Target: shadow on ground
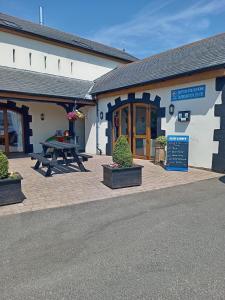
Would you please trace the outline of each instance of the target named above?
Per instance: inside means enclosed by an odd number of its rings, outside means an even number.
[[[225,184],[225,176],[223,176],[219,178],[219,181]]]

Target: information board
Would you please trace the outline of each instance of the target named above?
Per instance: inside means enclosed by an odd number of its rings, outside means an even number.
[[[199,86],[195,86],[184,88],[173,90],[171,92],[171,101],[178,101],[192,99],[201,98],[205,97],[205,95],[206,85],[197,85]]]
[[[183,136],[169,135],[167,138],[167,157],[166,170],[171,171],[188,171],[188,162],[189,142],[189,136]]]

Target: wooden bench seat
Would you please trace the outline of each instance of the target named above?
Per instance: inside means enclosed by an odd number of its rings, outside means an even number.
[[[51,160],[41,154],[37,153],[32,153],[28,155],[30,156],[32,160],[37,160],[36,165],[35,163],[34,169],[39,169],[40,165],[47,167],[47,170],[45,176],[47,177],[51,175],[52,167],[54,167],[57,163],[57,161],[55,160]]]
[[[94,157],[85,153],[80,153],[79,152],[78,157],[82,158],[83,161],[89,161],[87,160]]]

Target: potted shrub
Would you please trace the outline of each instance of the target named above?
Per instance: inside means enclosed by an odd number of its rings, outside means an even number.
[[[167,142],[167,140],[165,136],[160,136],[156,139],[155,150],[155,163],[158,164],[164,164],[166,156],[166,152],[165,149]]]
[[[107,186],[113,189],[121,188],[125,187],[138,186],[142,184],[142,170],[143,166],[133,164],[133,159],[131,151],[130,146],[125,136],[120,136],[117,141],[114,148],[113,155],[113,163],[109,165],[103,165],[103,183]]]
[[[22,202],[25,198],[23,192],[22,194],[21,185],[22,176],[18,173],[9,173],[8,168],[8,160],[6,156],[3,152],[0,152],[0,205],[2,205],[18,203]]]

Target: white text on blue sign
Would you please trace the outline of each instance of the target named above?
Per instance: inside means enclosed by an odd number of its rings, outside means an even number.
[[[201,98],[205,97],[206,85],[198,85],[200,86],[196,86],[185,88],[173,90],[171,92],[171,101],[178,101],[192,99]]]

